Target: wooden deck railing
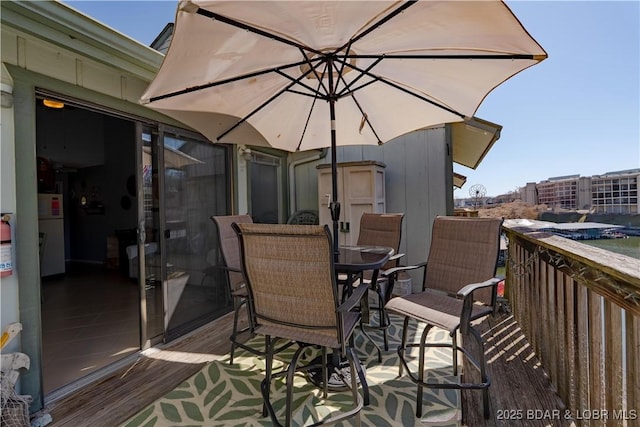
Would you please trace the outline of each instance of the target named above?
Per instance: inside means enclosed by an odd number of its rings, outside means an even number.
[[[562,399],[569,408],[562,416],[572,416],[578,425],[599,426],[640,426],[640,260],[617,254],[564,238],[505,223],[504,229],[509,242],[506,269],[506,296],[510,301],[514,315]]]

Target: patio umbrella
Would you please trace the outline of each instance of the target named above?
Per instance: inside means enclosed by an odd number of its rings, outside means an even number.
[[[336,237],[339,215],[336,174],[336,145],[380,144],[419,128],[471,118],[487,94],[505,80],[548,57],[542,47],[531,37],[511,11],[502,1],[266,1],[262,2],[193,0],[179,2],[173,38],[160,70],[143,95],[141,102],[198,130],[213,142],[252,143],[242,139],[260,134],[269,146],[291,152],[331,147],[333,180],[332,203],[333,232]]]

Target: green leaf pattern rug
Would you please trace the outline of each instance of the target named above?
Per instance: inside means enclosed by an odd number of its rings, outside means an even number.
[[[209,363],[193,376],[128,420],[122,427],[214,426],[273,426],[269,417],[262,417],[262,398],[260,392],[260,383],[264,377],[264,359],[238,349],[234,358],[234,364],[229,364],[228,358]],[[365,338],[361,332],[356,332],[357,353],[366,369],[366,376],[370,391],[370,404],[361,411],[362,425],[379,427],[390,426],[456,426],[460,424],[460,410],[459,393],[454,390],[424,389],[422,420],[415,416],[416,386],[410,381],[405,370],[403,377],[398,377],[398,356],[396,350],[401,336],[402,320],[391,314],[392,322],[389,328],[389,351],[383,351],[382,363],[378,362],[376,351],[370,341]],[[295,380],[293,425],[308,425],[326,417],[333,411],[351,407],[351,395],[349,391],[330,393],[327,399],[323,399],[320,390],[308,381],[301,372]],[[452,376],[450,348],[428,350],[426,364],[428,376],[437,377],[439,381],[458,381]],[[283,423],[284,421],[285,387],[283,378],[274,384],[271,390],[273,405]],[[428,340],[434,342],[451,342],[448,333],[435,328],[430,331]],[[275,356],[274,371],[289,360],[295,350],[295,346]],[[421,331],[413,323],[409,337],[417,341]],[[264,337],[256,336],[249,343],[259,348],[264,345]],[[381,332],[370,330],[370,335],[381,345]],[[311,348],[305,360],[310,360],[319,354],[319,350]],[[335,424],[339,426],[353,425],[355,420],[351,419]],[[417,368],[417,361],[413,364],[414,372]]]

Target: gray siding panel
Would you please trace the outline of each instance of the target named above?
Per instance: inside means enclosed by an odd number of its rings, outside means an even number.
[[[401,263],[408,264],[426,261],[431,234],[431,224],[437,215],[452,214],[453,198],[453,171],[451,155],[448,149],[449,133],[446,126],[409,133],[380,146],[356,146],[338,147],[337,162],[347,162],[369,160],[381,161],[386,164],[385,175],[387,212],[404,212],[403,235],[400,251],[406,254]],[[317,209],[317,164],[332,162],[330,151],[323,159],[295,167],[297,209]],[[415,289],[422,276],[417,273],[412,276]]]

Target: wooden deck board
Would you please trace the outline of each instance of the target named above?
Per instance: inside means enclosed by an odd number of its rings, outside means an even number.
[[[494,318],[487,318],[476,326],[485,340],[485,353],[487,357],[488,372],[491,382],[489,393],[491,416],[487,421],[483,416],[481,392],[476,390],[462,390],[463,417],[463,425],[476,427],[515,426],[541,427],[546,426],[574,426],[573,421],[565,419],[566,405],[562,402],[529,343],[523,335],[521,329],[507,308],[503,308]],[[474,372],[470,378],[476,377]]]
[[[229,338],[233,317],[229,314],[150,355],[141,356],[136,363],[83,388],[77,392],[54,403],[47,408],[53,419],[52,427],[113,427],[119,425],[195,373],[209,360],[222,356],[229,351]],[[573,426],[572,422],[564,420],[565,406],[558,396],[510,312],[501,312],[494,318],[485,320],[477,326],[485,340],[489,372],[492,382],[490,389],[491,419],[483,419],[481,393],[477,391],[462,391],[463,425],[476,427],[513,426]],[[560,411],[558,419],[552,419],[554,410]]]
[[[70,427],[113,427],[119,425],[148,405],[171,390],[201,369],[208,360],[221,357],[230,351],[229,335],[232,328],[232,312],[204,326],[175,342],[163,347],[161,351],[154,351],[149,355],[143,355],[133,364],[109,375],[87,386],[75,393],[53,403],[46,408],[54,420],[49,426]],[[239,327],[243,327],[246,322],[242,319]]]

